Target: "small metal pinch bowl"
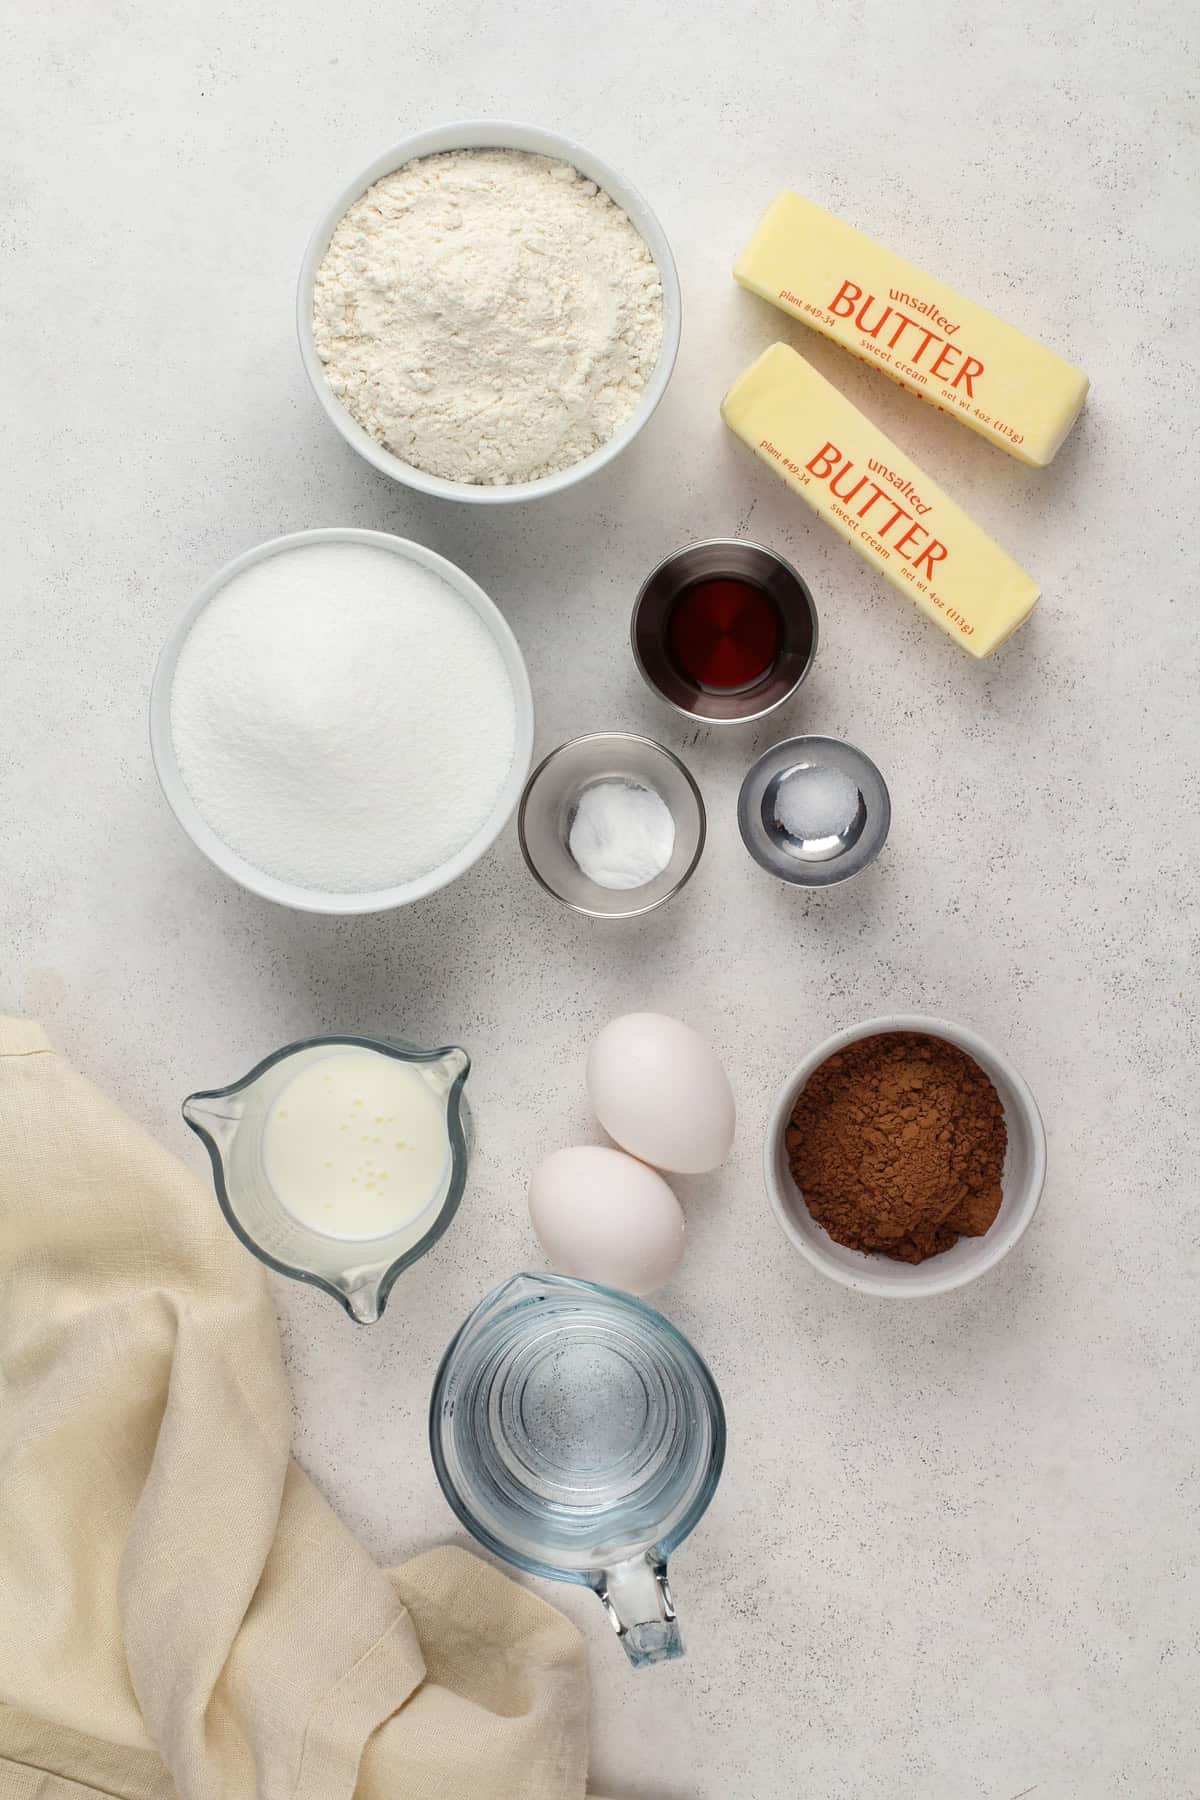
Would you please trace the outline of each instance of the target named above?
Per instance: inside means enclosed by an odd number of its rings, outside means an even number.
[[[701,794],[691,774],[673,753],[654,740],[628,733],[598,733],[575,738],[558,747],[537,766],[526,784],[518,812],[518,838],[527,866],[542,887],[569,908],[595,918],[635,918],[664,904],[686,884],[700,860],[706,837],[706,814]],[[656,792],[672,816],[675,832],[671,857],[660,873],[639,887],[609,888],[589,879],[572,855],[569,839],[581,797],[588,788],[609,782],[633,784]]]
[[[817,611],[807,584],[788,561],[762,546],[738,539],[714,538],[694,543],[664,559],[649,575],[636,598],[631,621],[631,646],[637,666],[648,686],[678,712],[709,724],[739,724],[759,719],[784,704],[807,678],[819,641]],[[701,590],[722,587],[747,589],[752,600],[757,597],[758,626],[766,626],[767,644],[761,662],[746,661],[737,685],[705,685],[698,675],[689,672],[679,654],[675,632]],[[708,629],[724,636],[725,625],[710,618]]]
[[[804,735],[775,744],[754,763],[743,781],[738,804],[738,825],[747,850],[760,866],[784,881],[807,888],[834,885],[863,870],[878,854],[887,839],[891,816],[890,799],[884,779],[872,761],[856,747],[830,738]]]

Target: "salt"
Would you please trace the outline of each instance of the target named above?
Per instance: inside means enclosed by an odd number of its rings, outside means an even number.
[[[580,793],[568,834],[569,852],[584,875],[598,886],[613,890],[629,890],[647,885],[666,869],[674,851],[675,827],[671,812],[657,791],[631,780],[609,779],[592,783]]]
[[[860,805],[860,793],[856,784],[844,772],[825,765],[803,764],[790,771],[779,784],[775,799],[776,821],[789,835],[802,843],[840,836],[853,824]]]
[[[506,784],[515,754],[517,720],[514,694],[500,650],[486,625],[467,601],[434,572],[390,550],[352,543],[306,545],[272,555],[232,579],[199,614],[180,651],[171,691],[171,733],[180,775],[200,815],[221,840],[261,872],[305,888],[337,893],[380,891],[416,879],[447,862],[488,821]]]

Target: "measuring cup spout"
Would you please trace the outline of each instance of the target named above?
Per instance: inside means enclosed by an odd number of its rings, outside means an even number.
[[[355,1322],[361,1324],[372,1324],[378,1322],[383,1310],[381,1301],[382,1289],[382,1278],[378,1275],[336,1284],[341,1288],[348,1311]]]
[[[182,1104],[182,1114],[188,1125],[204,1140],[222,1154],[228,1153],[245,1111],[240,1095],[233,1094],[214,1094],[201,1092],[188,1096]]]
[[[642,1552],[602,1572],[595,1588],[632,1666],[641,1667],[679,1657],[684,1651],[664,1561],[656,1559],[653,1552]]]

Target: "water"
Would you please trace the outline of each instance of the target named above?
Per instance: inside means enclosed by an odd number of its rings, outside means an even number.
[[[719,1403],[707,1372],[691,1347],[650,1309],[631,1299],[570,1281],[541,1290],[527,1277],[523,1299],[519,1281],[495,1296],[496,1306],[465,1328],[438,1380],[433,1419],[435,1458],[440,1447],[453,1502],[469,1527],[512,1559],[576,1578],[668,1537],[705,1488],[723,1437]],[[509,1290],[517,1290],[514,1304],[502,1304]]]

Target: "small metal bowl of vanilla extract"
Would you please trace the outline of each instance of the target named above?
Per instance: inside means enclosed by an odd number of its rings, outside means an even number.
[[[642,585],[631,618],[631,643],[635,661],[648,686],[678,712],[707,724],[734,724],[758,720],[784,704],[804,682],[815,656],[818,639],[818,616],[808,585],[788,561],[762,546],[739,539],[713,538],[692,544],[662,560]]]

